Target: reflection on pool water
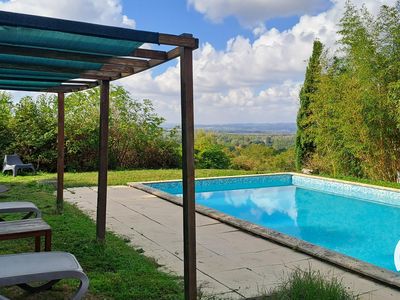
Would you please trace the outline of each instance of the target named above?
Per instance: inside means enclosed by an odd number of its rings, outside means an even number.
[[[200,187],[196,197],[196,203],[219,211],[224,213],[286,234],[306,241],[356,258],[396,272],[394,261],[394,250],[400,238],[400,207],[386,204],[373,202],[358,198],[305,188],[294,185],[287,185],[247,188],[241,185],[219,191],[212,183],[209,188]],[[154,187],[180,196],[182,191],[177,188],[171,189],[171,183],[159,183]]]

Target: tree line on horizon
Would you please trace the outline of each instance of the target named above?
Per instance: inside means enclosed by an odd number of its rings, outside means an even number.
[[[364,7],[358,9],[348,1],[343,17],[340,21],[340,38],[337,42],[339,49],[332,55],[319,40],[314,42],[313,49],[306,72],[304,84],[300,92],[300,107],[297,119],[298,130],[296,138],[296,169],[309,168],[315,171],[335,176],[351,176],[394,181],[400,168],[400,0],[393,6],[382,6],[378,15],[374,16]]]

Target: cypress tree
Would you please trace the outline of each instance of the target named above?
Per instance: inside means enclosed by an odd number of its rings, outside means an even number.
[[[297,117],[296,153],[296,168],[300,170],[309,156],[315,151],[315,145],[312,133],[310,129],[312,126],[312,122],[310,117],[312,114],[310,107],[311,99],[311,95],[317,91],[317,85],[319,77],[321,73],[321,64],[320,60],[323,49],[323,45],[320,41],[316,40],[313,45],[313,51],[306,70],[305,79],[304,83],[299,94],[300,106]]]

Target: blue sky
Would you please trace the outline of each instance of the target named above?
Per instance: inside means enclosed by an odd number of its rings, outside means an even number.
[[[298,94],[302,84],[307,61],[311,53],[313,41],[318,38],[332,53],[336,46],[338,25],[346,0],[154,0],[0,0],[0,9],[10,11],[56,17],[109,25],[130,27],[136,29],[178,34],[191,33],[200,39],[200,46],[194,54],[195,123],[200,124],[243,123],[253,122],[260,123],[295,122],[298,108]],[[179,59],[159,67],[116,82],[129,90],[133,97],[140,100],[146,98],[151,99],[157,112],[165,118],[167,122],[180,123],[180,102]],[[393,5],[396,0],[352,0],[356,6],[364,5],[374,14],[382,4]]]
[[[201,45],[210,44],[215,51],[225,52],[229,40],[235,39],[239,36],[249,40],[250,44],[255,42],[260,36],[254,34],[254,28],[263,26],[265,30],[274,28],[280,32],[289,30],[298,23],[304,11],[295,12],[281,15],[277,14],[270,18],[266,18],[253,24],[249,22],[243,22],[234,14],[228,14],[220,20],[214,20],[204,13],[195,8],[195,4],[181,0],[165,1],[133,1],[123,0],[124,13],[136,21],[136,28],[154,31],[162,31],[177,34],[188,32],[199,38]],[[195,121],[204,124],[216,123],[267,122],[295,122],[298,101],[291,96],[290,108],[284,107],[283,118],[277,117],[279,107],[275,107],[271,114],[276,115],[272,118],[264,119],[264,106],[248,107],[242,103],[235,113],[225,115],[223,119],[220,118],[220,111],[225,110],[223,106],[212,107],[205,101],[195,103],[199,117]],[[170,122],[179,122],[179,118],[173,117],[179,115],[179,103],[174,99],[169,101],[174,102],[173,106],[165,103],[162,99],[158,98],[155,105]],[[332,2],[327,0],[308,2],[315,2],[315,7],[311,6],[306,9],[310,15],[318,15],[332,7]],[[293,80],[290,87],[297,95],[299,87],[299,83],[302,79],[304,69],[287,80]],[[256,83],[252,88],[254,94],[261,93],[267,88],[278,83],[271,81],[271,85]],[[152,71],[152,76],[160,76],[170,67],[177,63],[172,62],[167,65]],[[211,116],[207,117],[207,111],[212,111]],[[249,65],[249,69],[257,67]],[[156,94],[150,99],[156,99]],[[311,39],[309,44],[313,44]],[[234,106],[229,109],[234,110]],[[282,79],[278,80],[282,83]]]
[[[216,49],[222,49],[226,47],[226,43],[229,39],[238,35],[242,35],[252,40],[253,36],[251,28],[246,28],[240,25],[237,19],[233,16],[226,17],[222,22],[216,23],[206,19],[203,14],[197,11],[183,0],[176,0],[164,1],[156,0],[136,1],[124,0],[122,2],[124,9],[124,13],[135,20],[137,29],[153,31],[163,31],[175,34],[180,34],[186,31],[191,33],[200,39],[201,42],[210,42]],[[265,22],[267,27],[274,27],[281,31],[290,28],[298,22],[299,16],[294,15],[289,17],[278,17]],[[326,1],[326,7],[330,6],[332,2]]]
[[[145,1],[135,1],[123,0],[124,12],[135,20],[137,29],[142,29],[146,30],[179,34],[186,32],[192,33],[202,41],[208,41],[220,49],[225,47],[227,40],[239,34],[247,35],[249,32],[240,26],[234,18],[229,18],[219,25],[205,20],[202,14],[187,5],[185,1],[180,0],[164,1],[151,0]]]
[[[224,49],[228,40],[238,35],[251,39],[255,38],[250,27],[242,26],[234,16],[229,16],[220,22],[214,22],[208,19],[185,1],[181,0],[159,1],[161,0],[133,0],[123,0],[124,13],[135,20],[137,29],[156,31],[164,31],[169,33],[180,34],[184,31],[189,32],[199,38],[201,42],[209,42],[217,49]],[[271,18],[265,21],[264,23],[267,28],[276,28],[281,31],[289,29],[299,22],[300,14],[288,16]],[[332,2],[326,0],[322,0],[322,5],[317,7],[313,12],[316,13],[322,12],[332,6]]]

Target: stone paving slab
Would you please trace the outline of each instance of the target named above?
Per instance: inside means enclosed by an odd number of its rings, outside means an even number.
[[[328,277],[336,276],[343,279],[343,283],[364,299],[400,299],[400,292],[326,263],[307,255],[246,233],[208,217],[196,213],[198,286],[201,286],[201,292],[216,295],[222,299],[242,299],[262,294],[277,286],[281,280],[296,268],[306,269],[310,268],[319,270]],[[126,186],[108,187],[107,222],[107,228],[130,240],[130,244],[134,247],[143,249],[145,255],[153,258],[161,265],[163,270],[183,277],[183,245],[182,222],[182,208],[148,193]],[[94,219],[96,210],[97,188],[82,187],[65,190],[65,199],[74,204]]]

